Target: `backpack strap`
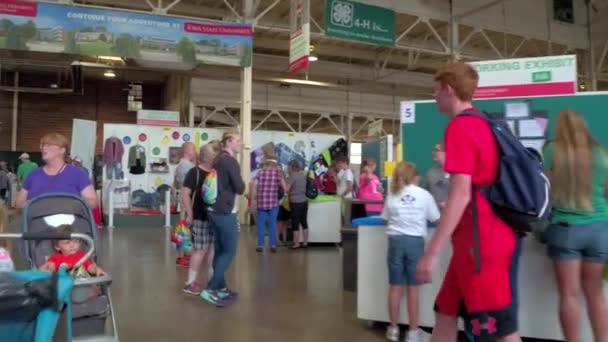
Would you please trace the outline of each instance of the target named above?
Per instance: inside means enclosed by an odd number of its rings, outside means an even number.
[[[472,184],[471,192],[472,191],[471,197],[473,222],[473,251],[475,262],[475,271],[479,274],[481,266],[480,245],[480,240],[479,217],[478,212],[477,201],[476,196],[478,191],[478,187],[474,184]],[[476,111],[469,110],[465,110],[459,115],[468,116],[473,116],[482,119],[487,122],[489,118],[485,113],[481,113]]]
[[[479,274],[481,265],[480,264],[481,259],[480,254],[480,237],[479,220],[477,204],[476,195],[478,190],[477,186],[473,184],[472,187],[472,205],[473,227],[473,250],[475,262],[475,272]]]

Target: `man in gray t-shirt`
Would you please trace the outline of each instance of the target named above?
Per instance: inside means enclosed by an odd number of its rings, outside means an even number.
[[[444,171],[445,155],[444,147],[442,143],[435,144],[433,151],[433,159],[435,164],[427,173],[424,182],[424,187],[430,192],[440,208],[443,208],[448,198],[449,178],[449,174]]]
[[[176,169],[175,174],[175,181],[177,187],[181,188],[188,172],[195,167],[196,156],[195,145],[191,142],[187,142],[182,145],[182,153],[183,155]]]

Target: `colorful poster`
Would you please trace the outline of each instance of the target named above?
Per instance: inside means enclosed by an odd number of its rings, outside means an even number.
[[[251,66],[253,30],[251,25],[243,24],[223,23],[100,8],[81,6],[44,3],[16,0],[1,0],[0,5],[0,48],[9,49],[101,56],[113,56],[169,63],[185,63],[194,65],[200,63],[236,66]]]
[[[469,63],[479,72],[479,85],[475,94],[475,99],[533,96],[562,95],[577,93],[577,60],[575,55],[565,55],[563,56],[555,56],[485,61]]]

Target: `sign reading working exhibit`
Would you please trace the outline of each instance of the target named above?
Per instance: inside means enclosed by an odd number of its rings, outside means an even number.
[[[554,95],[576,94],[577,86],[577,61],[575,55],[556,56],[475,62],[470,64],[479,72],[479,86],[475,94],[476,99],[491,98]]]
[[[137,124],[140,125],[166,126],[179,127],[180,125],[180,113],[176,111],[149,110],[138,110],[137,113]]]
[[[290,25],[291,30],[290,37],[290,56],[289,61],[290,65],[289,69],[290,73],[295,73],[304,69],[308,68],[310,61],[309,62],[310,47],[310,4],[309,0],[291,0]]]
[[[102,56],[110,56],[139,59],[158,62],[195,65],[201,63],[237,66],[251,66],[253,29],[251,25],[227,24],[173,17],[81,6],[41,3],[17,0],[1,0],[0,5],[0,48],[18,50],[24,50]]]
[[[384,8],[346,0],[326,0],[325,17],[325,35],[333,37],[392,47],[395,46],[395,13],[393,10]]]

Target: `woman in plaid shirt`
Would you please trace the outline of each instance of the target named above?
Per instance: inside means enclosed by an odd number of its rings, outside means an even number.
[[[267,154],[263,163],[263,167],[255,177],[253,187],[256,201],[254,205],[257,210],[257,251],[262,253],[265,243],[265,231],[266,223],[268,220],[270,246],[272,254],[276,252],[276,227],[279,208],[279,188],[283,189],[286,194],[288,190],[284,175],[276,159],[273,155]]]

